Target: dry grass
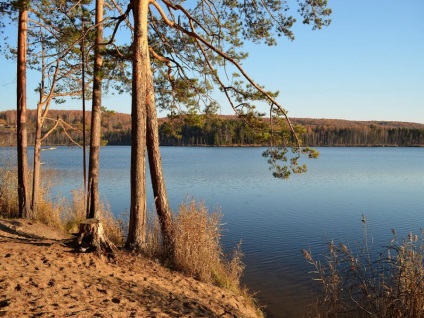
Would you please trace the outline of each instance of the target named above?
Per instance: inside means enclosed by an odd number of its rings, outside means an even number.
[[[67,233],[74,233],[78,232],[78,227],[80,223],[86,219],[85,198],[85,193],[81,190],[74,190],[72,193],[72,201],[69,203],[65,201],[62,205],[61,218],[64,228]],[[99,210],[99,219],[102,223],[105,233],[109,240],[119,247],[123,246],[125,236],[123,226],[123,221],[115,218],[112,213],[109,205],[103,202],[101,202]]]
[[[175,253],[174,264],[178,270],[205,282],[211,282],[219,286],[231,289],[238,289],[241,275],[244,269],[244,265],[241,261],[242,254],[238,246],[229,260],[225,257],[221,243],[221,224],[222,214],[218,212],[209,213],[203,202],[197,203],[194,200],[180,205],[178,212],[174,218],[175,246]]]
[[[79,224],[86,219],[85,201],[84,192],[81,190],[72,190],[72,199],[70,202],[64,198],[62,202],[62,209],[60,217],[63,223],[63,226],[66,233],[77,233],[79,229],[78,228]]]
[[[11,161],[5,161],[1,163],[0,170],[0,210],[2,215],[9,218],[14,218],[19,216],[18,210],[17,175],[17,170],[16,166],[12,165]]]
[[[203,202],[197,203],[194,200],[181,204],[177,212],[173,216],[175,253],[172,265],[175,269],[204,282],[212,283],[218,286],[227,288],[235,291],[240,292],[240,278],[244,270],[244,266],[241,260],[242,256],[239,245],[234,251],[233,255],[229,258],[225,255],[220,241],[221,239],[222,223],[221,225],[222,214],[218,212],[209,212]],[[165,258],[161,246],[160,228],[156,217],[150,213],[147,238],[147,250],[148,254],[154,257]]]
[[[17,167],[13,162],[17,160],[13,157],[2,161],[0,169],[0,215],[7,218],[16,218],[19,216],[18,205],[18,186]],[[51,185],[50,180],[52,179],[51,176],[54,172],[50,170],[45,170],[43,174],[44,179],[41,183],[41,188],[39,194],[39,202],[37,215],[32,218],[44,224],[58,228],[61,228],[60,212],[61,208],[59,203],[54,203],[49,197]],[[28,204],[31,204],[32,182],[32,172],[30,169],[27,176],[28,186]]]
[[[44,171],[42,184],[37,212],[33,219],[42,223],[53,227],[66,234],[78,232],[78,226],[82,221],[86,219],[84,194],[82,190],[73,190],[71,201],[59,196],[53,200],[49,196],[51,184],[43,180],[52,180],[53,171]],[[7,218],[17,218],[19,214],[18,209],[17,184],[17,170],[15,166],[9,162],[5,162],[0,169],[0,216]],[[100,220],[103,224],[106,236],[117,246],[122,246],[124,242],[124,238],[123,221],[114,218],[109,206],[102,202],[99,210]],[[32,180],[32,176],[28,175],[28,180]],[[33,191],[30,186],[29,192]]]
[[[263,312],[252,294],[247,289],[240,286],[240,279],[244,269],[240,244],[234,249],[232,255],[225,255],[221,243],[222,221],[222,213],[215,211],[210,213],[203,201],[198,203],[192,200],[181,204],[177,212],[173,214],[173,218],[175,253],[172,262],[166,265],[187,275],[208,283],[231,290],[244,298],[247,304],[256,309],[256,313],[258,317],[263,317]],[[152,258],[156,258],[168,261],[169,257],[163,250],[159,223],[156,214],[151,212],[148,214],[147,239],[147,246],[146,253]]]
[[[408,239],[398,240],[395,231],[393,230],[394,237],[385,250],[380,253],[373,252],[368,244],[366,224],[365,218],[362,219],[365,225],[365,237],[362,245],[355,248],[350,248],[344,244],[329,243],[326,255],[323,260],[315,260],[309,251],[303,250],[305,258],[314,268],[315,280],[319,282],[322,289],[322,298],[318,303],[313,316],[328,317],[424,317],[424,239],[423,232],[419,235],[409,234]]]

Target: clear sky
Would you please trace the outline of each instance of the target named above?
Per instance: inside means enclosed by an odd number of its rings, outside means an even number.
[[[328,118],[338,119],[403,121],[424,123],[424,20],[422,16],[424,9],[424,0],[329,0],[329,5],[333,9],[332,22],[329,27],[319,31],[314,31],[298,22],[294,29],[296,38],[293,42],[283,38],[279,39],[278,46],[273,47],[250,45],[246,48],[250,55],[244,66],[253,78],[268,89],[280,91],[279,102],[288,110],[290,117]],[[0,110],[14,109],[16,105],[16,68],[13,62],[0,57]],[[130,96],[105,96],[102,103],[106,108],[130,114]],[[28,108],[35,108],[37,99],[34,90],[38,84],[38,77],[28,74]],[[72,100],[64,105],[54,106],[61,109],[81,109],[81,102]],[[232,114],[231,108],[223,103],[222,114]]]

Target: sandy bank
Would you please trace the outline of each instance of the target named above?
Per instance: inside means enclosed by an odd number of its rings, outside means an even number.
[[[244,298],[226,290],[199,282],[193,279],[169,270],[150,260],[120,252],[116,264],[107,263],[90,254],[75,253],[64,244],[66,238],[47,226],[25,220],[0,220],[0,316],[9,317],[256,317],[255,310],[247,305]]]

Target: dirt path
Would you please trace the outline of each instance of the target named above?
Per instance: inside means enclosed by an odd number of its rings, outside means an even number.
[[[225,290],[202,283],[162,267],[152,261],[120,252],[116,264],[107,263],[90,254],[75,253],[64,244],[64,237],[45,225],[23,220],[0,220],[0,316],[9,317],[220,317],[256,317],[255,311],[247,305],[243,298]]]

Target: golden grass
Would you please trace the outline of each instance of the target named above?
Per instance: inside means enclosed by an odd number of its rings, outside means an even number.
[[[86,219],[85,206],[85,199],[83,190],[73,190],[71,202],[63,197],[59,196],[53,200],[49,197],[50,189],[50,184],[44,180],[51,180],[55,171],[43,171],[44,178],[40,191],[40,196],[38,200],[38,207],[36,215],[31,215],[34,220],[53,227],[66,234],[69,234],[78,232],[78,225]],[[7,161],[0,169],[0,216],[7,218],[17,218],[19,215],[18,210],[17,183],[17,168]],[[124,236],[123,221],[115,218],[107,204],[102,203],[99,210],[99,218],[102,223],[107,237],[117,246],[122,246],[124,242]],[[30,172],[28,178],[30,181],[32,177]],[[29,192],[32,191],[30,186]]]
[[[244,270],[244,266],[241,260],[242,254],[240,250],[240,246],[237,246],[230,257],[224,254],[221,242],[222,223],[221,225],[222,213],[214,211],[210,213],[202,201],[197,203],[193,200],[181,204],[177,212],[173,216],[175,254],[171,266],[175,269],[199,280],[239,292],[240,290],[240,278]],[[167,255],[163,255],[161,243],[160,230],[157,218],[151,212],[148,218],[149,222],[147,234],[147,252],[150,256],[165,259]]]
[[[72,190],[72,201],[69,203],[65,201],[62,205],[61,218],[64,228],[67,233],[74,233],[78,232],[78,227],[80,223],[86,219],[85,198],[85,193],[81,190]],[[102,223],[105,234],[112,243],[119,247],[123,246],[125,236],[123,226],[123,221],[115,218],[112,213],[109,205],[103,202],[101,202],[99,210],[99,219]]]
[[[263,317],[263,312],[252,294],[245,288],[240,286],[240,279],[243,273],[245,267],[242,261],[241,243],[237,245],[229,256],[225,254],[221,243],[222,233],[222,214],[218,211],[209,212],[203,201],[199,202],[192,200],[184,202],[180,205],[178,211],[173,216],[174,236],[175,252],[173,264],[174,268],[179,271],[202,281],[216,285],[230,290],[242,296],[249,305],[256,309],[256,313],[258,317]],[[152,228],[158,233],[158,226]],[[156,238],[154,242],[160,242],[160,238]]]
[[[241,258],[242,254],[239,248],[234,251],[233,256],[228,260],[224,254],[221,242],[221,225],[222,214],[216,211],[209,213],[203,202],[197,203],[194,200],[180,205],[178,212],[174,218],[175,246],[175,253],[174,264],[178,270],[205,282],[210,282],[220,286],[232,289],[239,289],[239,281],[244,268]]]
[[[13,166],[10,161],[4,161],[0,167],[0,213],[6,217],[15,218],[19,216],[18,210],[17,175],[17,170],[16,166]]]
[[[344,244],[329,243],[327,252],[321,260],[314,259],[310,251],[303,250],[304,257],[314,268],[314,278],[322,288],[322,295],[314,309],[316,313],[310,314],[317,317],[424,317],[424,234],[417,235],[410,233],[407,239],[398,241],[395,230],[393,239],[383,251],[379,253],[372,250],[368,244],[367,233],[365,218],[362,219],[365,224],[365,237],[362,245],[353,249]]]

